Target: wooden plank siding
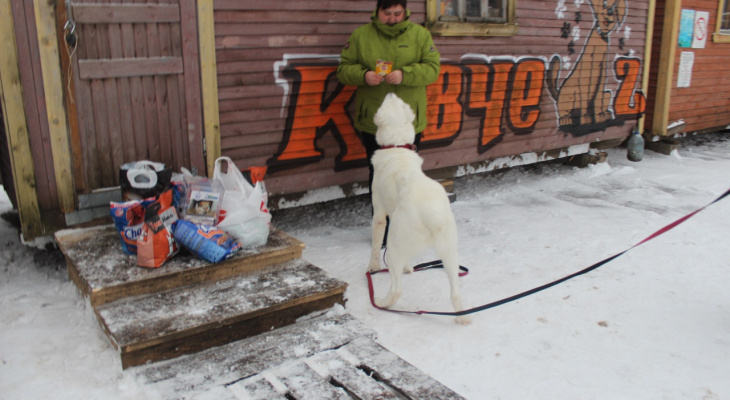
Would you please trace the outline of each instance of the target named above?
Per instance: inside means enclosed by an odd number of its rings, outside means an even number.
[[[72,4],[70,13],[76,22],[79,42],[75,57],[74,76],[79,112],[79,125],[86,191],[118,185],[118,169],[123,163],[145,159],[162,162],[176,171],[183,167],[205,173],[202,145],[202,119],[197,39],[196,10],[195,0],[178,0],[118,1],[98,0]]]
[[[240,168],[268,164],[267,187],[272,194],[296,193],[316,188],[363,182],[367,176],[363,151],[353,133],[346,112],[353,88],[338,88],[334,72],[341,48],[356,27],[369,21],[375,5],[374,0],[325,1],[314,4],[306,1],[217,0],[214,4],[216,57],[222,155],[230,156]],[[605,51],[610,65],[600,73],[607,75],[606,88],[616,94],[623,79],[614,68],[617,57],[636,59],[639,71],[644,55],[648,1],[628,2],[627,14],[620,29],[610,33],[610,41],[604,46],[583,46],[593,26],[592,8],[586,3],[528,0],[517,0],[516,14],[519,32],[513,37],[433,37],[442,58],[441,80],[429,87],[429,127],[424,134],[423,151],[424,169],[433,169],[487,161],[527,153],[539,153],[604,140],[626,137],[636,124],[636,115],[625,115],[600,128],[583,132],[568,132],[560,129],[556,103],[546,88],[544,74],[553,55],[561,55],[563,66],[559,82],[563,81],[582,52]],[[426,0],[408,2],[412,21],[421,24],[426,20]],[[506,102],[485,102],[483,90],[516,91]],[[519,73],[512,66],[531,61],[533,70]],[[567,80],[563,89],[566,93],[581,86],[575,80]],[[506,64],[492,83],[491,68],[501,63]],[[632,83],[640,93],[642,83],[640,70]],[[501,109],[506,103],[531,105],[526,108]],[[586,60],[583,67],[601,69],[601,63],[591,64]],[[482,90],[481,102],[475,91]],[[311,79],[302,81],[303,72]]]
[[[24,238],[30,240],[43,234],[37,187],[37,175],[35,169],[32,134],[29,129],[29,123],[33,120],[26,113],[29,104],[28,100],[34,93],[23,86],[23,77],[21,73],[23,67],[29,68],[29,64],[21,64],[21,49],[28,35],[22,36],[29,22],[24,16],[25,10],[10,0],[0,0],[0,16],[6,23],[0,25],[0,88],[0,102],[5,143],[3,147],[7,149],[8,159],[2,161],[5,169],[5,161],[9,162],[13,179],[3,179],[3,185],[14,185],[6,192],[15,197],[11,202],[18,207],[19,217]]]
[[[727,72],[727,67],[730,62],[730,44],[724,43],[715,43],[710,36],[706,41],[705,48],[677,48],[674,64],[674,72],[672,76],[671,103],[669,109],[668,123],[670,124],[681,119],[686,123],[683,132],[705,132],[727,127],[730,123],[730,76]],[[715,22],[717,15],[717,1],[701,0],[683,0],[681,8],[709,12],[708,29],[710,33],[714,30]],[[677,82],[680,58],[683,51],[693,52],[695,57],[692,72],[690,86],[685,88],[677,88]]]
[[[20,74],[20,82],[23,89],[23,101],[35,179],[33,183],[37,198],[37,206],[42,210],[57,208],[58,196],[53,166],[50,133],[46,117],[46,104],[42,78],[40,55],[38,47],[34,7],[31,1],[11,1],[12,11],[15,24],[15,29],[18,57],[18,67]]]

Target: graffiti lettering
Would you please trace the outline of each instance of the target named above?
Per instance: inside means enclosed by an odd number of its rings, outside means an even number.
[[[284,71],[284,75],[293,82],[294,89],[290,99],[289,110],[284,137],[279,152],[266,164],[275,165],[317,161],[324,157],[324,152],[316,146],[316,140],[327,132],[332,132],[340,145],[341,151],[336,160],[338,167],[365,159],[365,149],[356,134],[346,109],[354,94],[354,87],[349,87],[336,83],[333,91],[327,91],[328,83],[336,82],[335,73],[333,66],[313,65],[293,65]]]
[[[620,81],[614,105],[614,110],[617,117],[637,117],[645,111],[646,103],[645,97],[635,89],[639,76],[641,68],[641,64],[639,58],[632,58],[624,57],[616,60],[615,65],[616,78]]]
[[[428,124],[422,134],[422,145],[432,144],[449,144],[461,132],[463,120],[462,116],[463,110],[460,99],[463,85],[463,71],[459,66],[451,64],[442,64],[439,77],[435,83],[427,87]]]
[[[483,153],[498,144],[506,132],[517,134],[531,134],[541,117],[543,92],[548,89],[558,111],[556,121],[559,129],[577,136],[623,123],[624,119],[639,117],[647,107],[645,97],[636,87],[640,77],[641,63],[636,57],[618,57],[614,62],[615,77],[619,84],[612,105],[615,119],[602,113],[602,121],[592,114],[585,118],[574,114],[576,106],[566,104],[568,93],[561,93],[557,74],[560,60],[556,55],[547,70],[545,60],[533,57],[515,58],[466,57],[460,64],[443,63],[438,81],[427,87],[428,105],[428,127],[423,131],[422,146],[448,146],[458,137],[463,128],[465,116],[477,118],[480,124],[476,146],[478,152]],[[354,87],[341,85],[335,77],[336,63],[329,61],[317,63],[288,64],[282,74],[291,85],[285,109],[287,115],[283,139],[276,154],[268,160],[267,165],[284,167],[316,162],[325,157],[324,151],[317,145],[324,135],[330,132],[341,149],[335,160],[335,171],[364,165],[365,150],[353,127]]]

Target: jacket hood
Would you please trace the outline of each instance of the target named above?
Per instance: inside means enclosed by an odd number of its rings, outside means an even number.
[[[406,9],[406,14],[404,20],[399,23],[392,26],[387,25],[380,22],[378,18],[378,11],[376,7],[371,17],[371,21],[378,31],[382,33],[387,36],[395,37],[401,34],[407,30],[411,24],[409,18],[411,13],[409,9]]]

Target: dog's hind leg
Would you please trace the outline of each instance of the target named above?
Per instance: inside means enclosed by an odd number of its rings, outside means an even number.
[[[452,304],[456,312],[464,310],[462,299],[460,292],[459,279],[459,271],[458,254],[456,248],[457,244],[455,239],[451,245],[437,245],[437,251],[443,263],[445,271],[449,280],[451,297]],[[471,317],[467,315],[455,317],[455,323],[465,325],[471,323]]]
[[[387,250],[385,258],[391,281],[389,292],[385,297],[376,299],[375,302],[379,307],[388,308],[394,305],[402,295],[402,275],[404,271],[403,266],[407,263],[408,257],[393,248],[388,252]]]
[[[386,214],[378,210],[375,209],[372,221],[372,244],[370,262],[369,261],[368,271],[372,272],[376,272],[380,270],[380,258],[381,248],[387,223],[387,219]]]

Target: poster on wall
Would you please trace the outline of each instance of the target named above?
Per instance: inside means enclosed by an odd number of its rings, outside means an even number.
[[[706,38],[707,40],[708,30],[709,12],[705,11],[696,11],[694,19],[694,29],[692,43],[691,48],[705,48]]]
[[[677,87],[680,88],[685,87],[689,87],[690,85],[691,78],[694,59],[694,52],[688,51],[681,52],[678,74]]]
[[[687,48],[691,47],[692,43],[692,38],[694,29],[695,15],[695,11],[687,9],[682,9],[681,14],[680,27],[679,31],[678,44],[680,48]]]

